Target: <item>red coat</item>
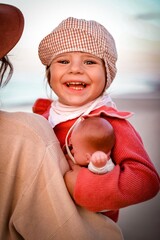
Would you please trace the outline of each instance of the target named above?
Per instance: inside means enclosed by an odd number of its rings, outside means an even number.
[[[128,114],[124,112],[119,112],[113,108],[104,106],[91,112],[91,115],[100,115],[109,121],[112,125],[114,129],[116,141],[112,153],[111,157],[114,161],[116,165],[112,171],[106,174],[100,175],[94,174],[85,168],[82,168],[78,176],[74,192],[74,198],[77,204],[91,211],[98,212],[105,209],[112,210],[106,213],[110,217],[117,222],[119,209],[125,207],[151,199],[158,193],[160,186],[160,178],[148,156],[145,150],[141,139],[139,135],[130,123],[124,118]],[[68,131],[75,121],[75,119],[57,125],[54,130],[62,146],[65,144],[65,137]],[[51,102],[50,100],[38,99],[33,107],[33,112],[40,114],[47,118],[48,118]]]

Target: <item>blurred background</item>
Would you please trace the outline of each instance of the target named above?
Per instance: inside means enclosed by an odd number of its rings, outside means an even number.
[[[19,0],[4,0],[1,2],[13,4],[21,9],[25,17],[25,27],[22,38],[16,47],[10,53],[10,58],[14,65],[15,70],[12,80],[8,85],[1,93],[2,107],[7,107],[27,104],[30,105],[38,96],[46,96],[46,86],[44,80],[44,67],[40,62],[38,55],[38,46],[43,37],[52,31],[61,21],[70,16],[80,18],[84,18],[89,20],[93,19],[101,23],[108,29],[115,39],[118,52],[118,60],[117,64],[118,72],[115,80],[108,91],[114,96],[126,94],[139,93],[154,93],[151,97],[158,97],[155,93],[160,90],[160,0],[111,0],[86,0],[80,0],[76,1],[72,0],[60,0],[56,1],[50,0],[41,1],[37,0],[29,0],[25,1]]]
[[[57,0],[59,1],[49,0],[42,1],[36,0],[30,0],[26,1],[18,0],[2,0],[3,3],[12,4],[20,8],[24,15],[25,19],[25,26],[23,35],[17,46],[9,53],[10,59],[14,66],[14,74],[7,87],[1,89],[0,98],[0,108],[10,111],[26,111],[31,112],[31,108],[34,101],[39,97],[47,97],[51,92],[47,89],[45,79],[45,69],[38,57],[38,46],[43,37],[49,33],[63,20],[68,17],[84,18],[90,20],[95,20],[105,26],[113,36],[116,43],[118,54],[118,60],[117,64],[118,72],[114,81],[108,91],[116,103],[118,108],[128,111],[132,111],[136,114],[130,120],[141,136],[148,153],[160,174],[160,153],[159,149],[160,137],[160,129],[159,125],[160,115],[160,20],[160,0],[111,0],[86,0],[80,0],[76,1],[72,0]],[[121,210],[120,218],[118,222],[124,234],[125,240],[156,240],[160,239],[160,194],[149,201],[126,208]]]

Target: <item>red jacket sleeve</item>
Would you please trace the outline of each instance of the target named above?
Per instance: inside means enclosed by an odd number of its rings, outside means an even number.
[[[44,116],[47,120],[48,119],[50,106],[51,106],[52,101],[53,100],[40,98],[36,100],[32,107],[33,114],[34,113]]]
[[[86,208],[89,210],[97,212],[106,209],[110,210],[114,210],[151,199],[153,197],[158,193],[160,185],[160,181],[159,177],[144,148],[143,144],[139,135],[127,120],[107,117],[106,119],[111,123],[114,129],[116,138],[116,142],[112,154],[112,160],[114,160],[116,165],[114,169],[110,172],[106,174],[102,175],[98,175],[91,173],[88,169],[82,168],[78,176],[74,192],[74,198],[77,204]]]

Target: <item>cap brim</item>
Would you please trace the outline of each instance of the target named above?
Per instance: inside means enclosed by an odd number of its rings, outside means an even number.
[[[22,34],[24,27],[24,18],[22,12],[16,7],[11,5],[5,4],[0,3],[0,58],[4,57],[7,53],[11,51],[11,50],[16,44],[19,40]]]

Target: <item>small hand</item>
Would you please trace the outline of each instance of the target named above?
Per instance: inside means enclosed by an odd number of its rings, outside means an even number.
[[[98,151],[94,152],[90,158],[90,160],[94,166],[98,167],[102,167],[105,166],[108,160],[108,158],[107,154],[101,151]]]

